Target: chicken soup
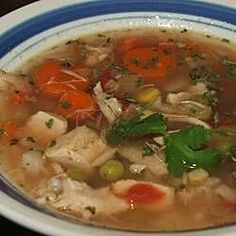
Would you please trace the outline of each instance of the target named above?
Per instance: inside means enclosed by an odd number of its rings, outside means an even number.
[[[14,75],[0,70],[0,101],[1,105],[0,132],[1,162],[5,175],[29,197],[46,208],[83,222],[114,228],[136,231],[167,231],[190,230],[224,225],[236,222],[236,126],[235,122],[236,110],[236,53],[235,44],[227,39],[214,37],[186,30],[154,29],[146,29],[141,28],[111,31],[79,38],[57,45],[22,65]]]

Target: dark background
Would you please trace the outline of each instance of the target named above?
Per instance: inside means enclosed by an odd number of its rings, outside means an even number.
[[[5,233],[5,235],[10,236],[42,236],[41,234],[37,234],[37,233],[26,229],[4,218],[0,216],[0,231],[2,235]],[[15,9],[30,3],[33,2],[37,1],[35,0],[0,0],[0,16],[1,16]]]

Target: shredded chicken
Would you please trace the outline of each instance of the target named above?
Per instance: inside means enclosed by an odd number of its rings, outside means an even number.
[[[205,122],[201,120],[194,117],[182,115],[172,114],[163,114],[168,120],[172,122],[176,122],[187,123],[195,125],[200,125],[206,128],[207,129],[211,129],[211,126]]]
[[[117,99],[104,92],[100,82],[94,87],[93,92],[94,92],[96,101],[99,107],[103,114],[110,123],[113,123],[117,118],[121,116],[122,112],[122,106]]]
[[[115,196],[109,187],[94,189],[87,185],[86,183],[74,181],[62,175],[63,176],[54,177],[50,180],[48,182],[47,188],[41,189],[37,189],[40,194],[38,198],[38,202],[46,204],[60,211],[71,212],[81,215],[82,218],[87,220],[101,215],[105,215],[110,216],[118,213],[123,212],[129,209],[129,202]]]
[[[86,49],[88,50],[86,58],[85,63],[87,66],[94,66],[103,61],[107,58],[111,57],[111,50],[110,48],[102,47],[94,47],[86,45]]]
[[[145,168],[149,169],[154,175],[158,176],[162,176],[167,174],[168,173],[166,164],[164,158],[165,157],[161,155],[161,153],[150,155],[152,156],[143,156],[142,153],[142,147],[143,145],[138,142],[129,142],[129,143],[122,145],[122,147],[117,152],[132,163],[145,165]]]
[[[200,82],[195,85],[191,86],[185,91],[184,91],[177,93],[170,93],[168,94],[166,99],[167,103],[172,104],[179,104],[181,101],[188,100],[197,95],[202,95],[208,91],[208,90],[205,84]]]
[[[156,109],[160,112],[164,113],[177,114],[181,114],[185,112],[183,108],[180,107],[175,105],[174,103],[174,105],[165,103],[162,102],[162,100],[161,96],[159,96],[156,101],[152,104],[153,108]]]
[[[188,186],[182,190],[177,193],[177,197],[186,205],[190,203],[190,201],[192,205],[195,202],[197,205],[198,200],[203,198],[207,201],[212,201],[212,199],[217,200],[215,190],[219,186],[221,185],[221,181],[219,178],[213,177],[208,177],[208,178],[205,182],[205,183],[196,187]]]

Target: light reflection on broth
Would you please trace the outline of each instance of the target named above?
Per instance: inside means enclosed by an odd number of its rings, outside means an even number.
[[[7,176],[28,195],[41,204],[87,223],[135,231],[169,231],[198,229],[217,226],[235,222],[236,216],[236,161],[236,128],[235,124],[236,60],[235,45],[226,39],[218,39],[185,30],[137,29],[101,33],[97,35],[90,35],[58,45],[25,63],[15,75],[0,73],[2,82],[0,95],[1,99],[0,135],[1,161]],[[7,78],[7,82],[2,79]]]

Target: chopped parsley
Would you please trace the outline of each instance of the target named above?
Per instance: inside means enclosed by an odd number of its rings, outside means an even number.
[[[185,28],[179,32],[184,33],[188,32],[189,31]]]
[[[220,59],[219,63],[225,68],[227,75],[232,76],[236,76],[236,62],[235,62],[223,57],[223,58]]]
[[[213,72],[212,69],[205,66],[200,66],[192,69],[189,73],[189,75],[193,82],[195,84],[199,82],[203,82],[209,88],[207,89],[214,90],[218,90],[218,85],[221,79],[220,75]]]
[[[62,108],[67,109],[68,109],[72,106],[71,105],[70,103],[66,101],[63,101],[60,103]]]
[[[131,58],[130,64],[131,63],[137,66],[139,65],[139,59],[137,58]]]
[[[230,43],[230,40],[225,38],[222,38],[221,41],[226,43]]]
[[[17,139],[11,139],[9,145],[12,145],[10,146],[15,145],[17,144],[19,140]]]
[[[88,206],[84,208],[89,211],[92,215],[96,214],[96,208],[93,206]]]
[[[56,145],[56,140],[51,140],[49,144],[49,147],[52,147]]]
[[[148,142],[146,142],[143,148],[142,153],[143,156],[150,156],[154,154],[155,152],[156,154],[157,147],[156,145]]]
[[[219,102],[218,93],[216,91],[212,90],[205,92],[203,95],[207,100],[210,104],[212,106],[216,106]]]
[[[133,96],[126,93],[123,95],[123,99],[128,102],[132,103],[136,103],[136,101],[134,97]]]
[[[48,129],[51,129],[53,126],[54,124],[54,120],[55,119],[51,118],[47,121],[45,121],[45,124]]]
[[[36,142],[33,137],[28,137],[27,136],[26,141],[33,143],[35,143]]]
[[[205,60],[206,58],[204,54],[200,53],[193,53],[191,56],[191,58],[195,61],[200,61],[198,60],[202,61],[200,60]]]
[[[6,133],[4,129],[0,128],[0,138],[4,136]]]

